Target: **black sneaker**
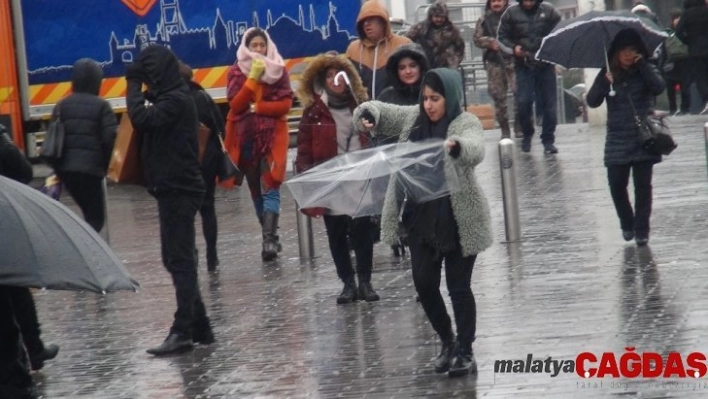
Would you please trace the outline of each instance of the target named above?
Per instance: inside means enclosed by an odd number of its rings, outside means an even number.
[[[623,230],[622,233],[623,237],[625,241],[631,241],[635,236],[634,231],[630,230]]]
[[[469,374],[473,374],[477,372],[477,365],[474,356],[473,352],[464,353],[460,352],[455,358],[453,363],[448,372],[448,377],[460,377],[465,376]]]
[[[193,343],[192,339],[183,337],[182,335],[175,333],[171,333],[165,340],[162,344],[156,347],[145,350],[148,353],[156,356],[160,356],[185,352],[193,349]]]
[[[32,370],[41,370],[44,366],[44,361],[54,359],[57,355],[59,350],[59,346],[53,344],[45,346],[41,352],[34,354],[30,355],[30,365]]]
[[[554,154],[558,153],[558,149],[555,147],[553,143],[545,143],[544,146],[544,153],[547,154]]]
[[[448,342],[443,342],[440,354],[434,361],[434,368],[436,373],[444,373],[448,371],[451,367],[455,358],[455,354],[458,350],[458,342],[454,339]]]
[[[635,238],[635,239],[637,246],[645,246],[648,244],[649,238],[648,236],[643,236],[637,235]]]
[[[531,137],[526,137],[524,136],[522,140],[522,144],[521,147],[522,151],[526,153],[530,152],[531,148]]]

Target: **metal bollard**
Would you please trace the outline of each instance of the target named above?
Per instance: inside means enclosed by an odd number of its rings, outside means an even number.
[[[514,142],[510,139],[506,138],[499,141],[499,149],[500,169],[502,180],[502,189],[504,209],[505,229],[506,238],[507,242],[516,242],[520,241],[520,223],[518,201],[516,187],[515,170],[514,165],[515,157]]]
[[[310,217],[300,212],[300,208],[296,205],[296,211],[297,225],[299,249],[300,258],[305,259],[311,259],[315,257],[312,227],[312,222]]]
[[[109,228],[109,223],[107,197],[108,197],[107,188],[107,180],[104,176],[102,183],[102,188],[104,199],[103,197],[104,219],[104,225],[102,229],[99,234],[103,238],[106,243],[110,245]]]
[[[704,136],[706,149],[706,153],[707,163],[708,161],[708,123],[707,121],[704,125]]]

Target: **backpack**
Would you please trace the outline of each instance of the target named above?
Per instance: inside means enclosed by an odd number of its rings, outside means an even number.
[[[669,60],[674,61],[683,59],[688,58],[689,55],[688,46],[684,43],[677,37],[675,33],[672,33],[665,41],[665,45],[667,56]]]

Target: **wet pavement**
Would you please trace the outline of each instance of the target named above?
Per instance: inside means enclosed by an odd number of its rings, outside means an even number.
[[[341,286],[330,257],[322,220],[313,221],[317,258],[308,262],[299,260],[294,205],[289,192],[284,188],[280,235],[284,248],[279,260],[265,264],[260,259],[260,230],[246,189],[217,192],[220,267],[218,273],[206,273],[203,238],[199,234],[201,290],[215,330],[217,343],[179,356],[155,358],[144,351],[164,340],[171,323],[175,304],[171,280],[161,264],[156,203],[141,187],[109,185],[110,234],[112,247],[143,288],[139,293],[120,292],[101,296],[93,293],[36,291],[36,298],[45,341],[61,345],[59,356],[34,376],[45,398],[268,398],[293,397],[333,398],[562,397],[708,397],[708,379],[583,379],[574,373],[560,373],[556,378],[546,373],[495,373],[495,360],[540,359],[574,360],[580,352],[616,352],[618,359],[629,345],[640,352],[708,352],[708,245],[708,178],[702,126],[705,117],[675,117],[673,126],[679,148],[655,169],[651,241],[645,249],[623,241],[609,193],[602,163],[604,130],[580,124],[559,126],[557,137],[558,155],[544,155],[537,136],[530,154],[517,153],[517,177],[523,240],[520,244],[504,244],[504,223],[497,147],[498,131],[487,132],[487,158],[476,172],[491,204],[495,245],[477,258],[472,285],[478,308],[477,338],[474,348],[479,367],[478,376],[454,379],[433,373],[431,362],[441,348],[416,298],[408,260],[394,258],[385,244],[376,245],[373,284],[382,298],[381,302],[335,305]],[[76,209],[67,195],[61,201]]]

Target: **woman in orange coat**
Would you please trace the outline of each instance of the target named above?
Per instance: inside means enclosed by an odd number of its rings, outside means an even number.
[[[232,159],[245,175],[262,229],[263,242],[261,255],[264,261],[269,261],[275,258],[280,248],[277,231],[280,208],[280,186],[285,178],[289,139],[287,121],[287,115],[291,109],[293,96],[284,62],[275,45],[266,32],[258,28],[250,28],[245,33],[237,52],[237,60],[229,70],[227,76],[228,82],[227,95],[230,109],[227,117],[225,145]]]

